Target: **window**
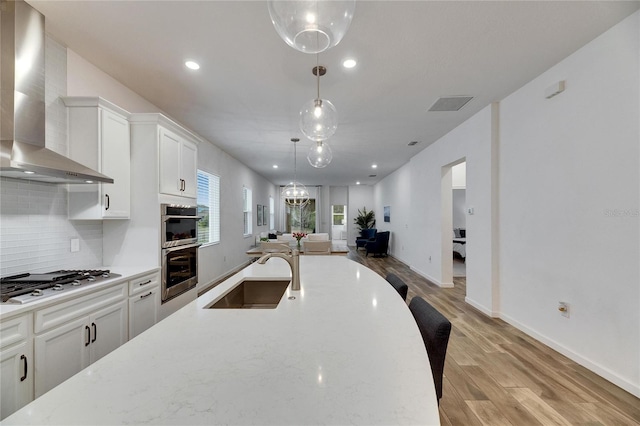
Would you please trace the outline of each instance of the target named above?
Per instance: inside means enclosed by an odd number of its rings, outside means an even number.
[[[243,201],[244,223],[244,235],[248,236],[252,234],[252,192],[250,188],[243,187]]]
[[[269,199],[269,230],[274,230],[275,228],[275,207],[274,198],[270,196]]]
[[[333,216],[332,224],[335,226],[341,226],[345,224],[345,206],[343,205],[334,205],[332,211],[332,218]]]
[[[316,208],[315,199],[310,198],[307,204],[301,207],[299,206],[293,206],[287,203],[285,207],[286,227],[286,232],[289,233],[294,232],[315,233],[316,217]],[[292,199],[290,203],[294,203]]]
[[[203,218],[198,221],[198,241],[203,244],[220,243],[220,177],[198,170],[197,175],[197,214]]]

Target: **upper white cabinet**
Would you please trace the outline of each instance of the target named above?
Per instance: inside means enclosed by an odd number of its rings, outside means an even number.
[[[193,198],[197,196],[196,180],[197,168],[197,148],[196,144],[181,136],[164,128],[160,128],[159,167],[160,192],[165,194],[181,196]]]
[[[136,165],[144,163],[144,171],[149,181],[151,176],[157,176],[157,193],[170,196],[193,199],[197,198],[197,147],[200,140],[198,136],[161,114],[155,113],[143,113],[141,114],[131,114],[129,119],[131,127],[132,141],[132,155]],[[157,163],[153,163],[151,159],[157,157]],[[139,172],[135,169],[134,175]]]
[[[68,108],[69,132],[69,157],[74,160],[114,179],[114,184],[105,183],[69,186],[69,218],[76,220],[128,219],[130,214],[131,195],[130,184],[131,163],[130,156],[130,132],[128,118],[130,113],[99,97],[67,97],[62,99]]]

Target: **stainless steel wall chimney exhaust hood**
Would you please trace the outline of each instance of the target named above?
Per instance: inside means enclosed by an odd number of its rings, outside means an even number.
[[[45,70],[44,51],[45,47],[44,16],[22,0],[0,0],[0,49],[0,176],[53,183],[95,183],[99,182],[114,183],[112,179],[45,147]]]

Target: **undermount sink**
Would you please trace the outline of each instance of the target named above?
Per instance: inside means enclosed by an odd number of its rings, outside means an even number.
[[[290,285],[290,280],[243,280],[228,292],[220,299],[214,303],[205,307],[211,309],[272,309],[276,307],[280,301],[286,289]]]

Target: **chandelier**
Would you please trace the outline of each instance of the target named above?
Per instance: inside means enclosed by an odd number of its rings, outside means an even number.
[[[285,203],[291,206],[295,206],[302,207],[309,202],[309,193],[306,187],[297,181],[296,170],[297,162],[297,152],[296,145],[299,140],[298,138],[292,138],[291,140],[294,144],[294,180],[284,187],[281,194],[284,199]]]
[[[273,24],[278,34],[288,45],[301,52],[313,54],[322,52],[338,44],[346,33],[352,20],[355,9],[355,0],[344,0],[290,1],[268,0],[268,9]]]

